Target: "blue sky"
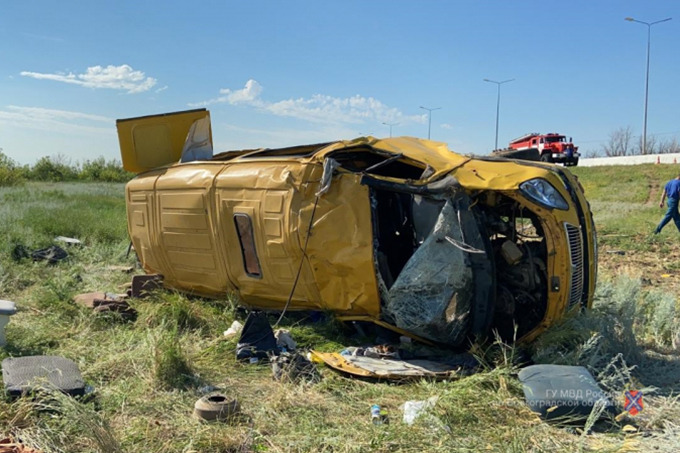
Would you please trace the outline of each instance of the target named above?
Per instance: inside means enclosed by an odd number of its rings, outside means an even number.
[[[368,135],[388,137],[391,122],[393,135],[428,136],[427,112],[419,106],[442,108],[432,112],[431,137],[462,153],[487,154],[494,146],[497,87],[482,79],[515,80],[502,86],[499,146],[528,131],[557,132],[572,136],[582,151],[597,151],[615,129],[629,126],[635,135],[642,134],[647,26],[623,20],[628,16],[649,22],[674,16],[673,20],[652,27],[648,133],[663,141],[680,135],[677,110],[680,98],[680,55],[676,49],[680,39],[680,1],[400,1],[396,0],[290,1],[118,1],[114,2],[25,0],[3,2],[0,18],[0,149],[19,163],[31,163],[43,156],[61,155],[75,162],[98,157],[120,158],[114,119],[204,107],[211,111],[215,150],[285,146]]]

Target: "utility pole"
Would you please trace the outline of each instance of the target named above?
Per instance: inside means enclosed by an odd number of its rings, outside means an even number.
[[[516,80],[514,79],[510,79],[502,81],[496,81],[484,78],[483,81],[487,82],[497,84],[498,91],[497,92],[497,105],[496,120],[495,139],[495,143],[494,150],[498,149],[498,138],[499,120],[499,116],[501,85]]]
[[[383,125],[389,126],[389,136],[391,139],[392,135],[392,127],[397,125],[400,123],[392,123],[382,122]]]
[[[428,111],[428,140],[430,139],[431,129],[431,115],[432,111],[441,109],[441,107],[431,108],[420,106],[420,108]]]
[[[625,20],[640,23],[645,25],[648,27],[647,46],[646,68],[645,89],[643,124],[643,132],[642,155],[646,154],[647,132],[647,121],[648,99],[650,56],[651,27],[653,25],[671,20],[673,18],[668,18],[650,23],[638,20],[631,17],[626,17]]]

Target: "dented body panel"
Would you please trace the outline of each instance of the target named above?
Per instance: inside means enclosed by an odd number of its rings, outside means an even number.
[[[305,182],[312,178],[321,179],[321,166],[288,165],[284,171],[259,171],[256,164],[228,165],[211,163],[200,167],[196,165],[172,167],[159,172],[150,172],[131,181],[126,188],[130,234],[146,272],[163,274],[166,286],[213,296],[237,290],[246,304],[263,308],[277,309],[287,300],[297,272],[296,266],[303,258],[302,250],[314,204],[316,185]],[[370,301],[375,300],[377,288],[372,263],[370,207],[366,187],[358,185],[358,176],[347,174],[335,181],[326,197],[319,200],[305,258],[290,309],[324,309],[377,316],[376,307]],[[254,239],[262,275],[255,277],[248,275],[244,267],[233,217],[237,213],[248,214],[253,223]],[[325,307],[324,300],[339,300]],[[348,228],[338,228],[342,224],[354,225]]]
[[[591,213],[576,179],[565,170],[541,163],[461,156],[452,152],[442,143],[405,137],[380,140],[366,136],[355,140],[270,150],[246,150],[219,154],[207,160],[171,164],[141,173],[126,186],[129,233],[145,272],[163,274],[165,286],[208,296],[237,292],[245,305],[265,309],[317,309],[335,312],[340,319],[368,320],[423,339],[454,346],[495,329],[511,339],[517,324],[519,337],[530,340],[569,311],[591,306],[596,274],[595,234]],[[120,120],[129,128],[136,119]],[[185,135],[192,122],[183,121]],[[121,142],[121,153],[130,153]],[[133,162],[129,168],[142,168]]]

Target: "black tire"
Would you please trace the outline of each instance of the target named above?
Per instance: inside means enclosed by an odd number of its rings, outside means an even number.
[[[572,161],[572,166],[577,166],[579,161],[579,159],[577,158]]]
[[[543,162],[553,163],[553,161],[552,156],[548,153],[544,153],[543,155],[542,153],[540,160]]]
[[[215,394],[205,396],[196,401],[194,408],[194,415],[206,421],[225,421],[235,416],[239,409],[239,402],[235,399],[231,400],[225,395],[217,393]]]

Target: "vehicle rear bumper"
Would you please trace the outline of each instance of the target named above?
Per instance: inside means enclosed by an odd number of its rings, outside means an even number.
[[[580,158],[580,153],[575,152],[571,156],[571,157],[564,153],[552,153],[551,155],[554,162],[570,162],[576,160]]]

